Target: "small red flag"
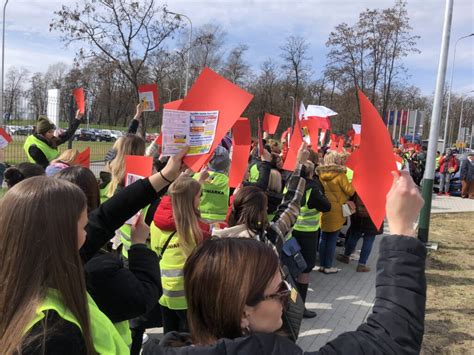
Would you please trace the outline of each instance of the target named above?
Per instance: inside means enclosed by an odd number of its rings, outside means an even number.
[[[0,126],[0,149],[2,149],[6,147],[12,140],[11,136],[2,128]]]

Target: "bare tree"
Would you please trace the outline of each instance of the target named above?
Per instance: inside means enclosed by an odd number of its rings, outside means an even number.
[[[235,84],[243,86],[250,73],[250,69],[249,65],[245,62],[244,57],[245,53],[248,49],[248,46],[244,44],[240,44],[233,48],[230,52],[228,56],[227,60],[222,71],[223,76]]]
[[[286,39],[285,43],[281,48],[281,56],[284,61],[282,67],[286,72],[288,77],[293,79],[294,86],[293,91],[294,98],[300,98],[300,84],[302,80],[306,79],[310,72],[310,65],[307,63],[311,58],[307,56],[309,45],[303,37],[295,36],[291,36]]]
[[[74,8],[63,5],[61,10],[55,12],[56,16],[49,28],[62,33],[62,39],[67,45],[76,42],[86,43],[88,47],[81,49],[78,54],[80,59],[94,57],[102,60],[107,64],[113,63],[117,68],[135,88],[135,96],[138,100],[138,89],[141,73],[145,68],[149,57],[160,49],[166,39],[171,37],[173,33],[179,26],[180,20],[166,12],[166,5],[157,5],[156,0],[129,1],[124,0],[82,0],[81,4],[76,4]]]
[[[5,111],[11,115],[15,112],[17,108],[17,104],[20,97],[23,93],[23,89],[25,84],[28,79],[29,71],[25,68],[21,68],[11,67],[6,74],[6,79],[4,92],[6,109]]]
[[[197,77],[204,67],[208,67],[216,71],[219,71],[222,64],[223,50],[223,46],[225,41],[226,33],[221,27],[215,24],[205,24],[196,30],[196,34],[193,40],[191,69],[193,78]]]
[[[28,95],[35,114],[36,118],[42,115],[46,114],[47,106],[47,81],[44,74],[38,72],[34,73],[30,80],[30,88],[28,91]]]

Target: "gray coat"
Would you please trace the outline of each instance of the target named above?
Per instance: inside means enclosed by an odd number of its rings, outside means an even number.
[[[474,181],[474,161],[469,161],[469,159],[462,160],[460,174],[461,180],[472,181]]]

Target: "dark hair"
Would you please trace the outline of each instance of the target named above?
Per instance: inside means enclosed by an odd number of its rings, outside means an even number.
[[[233,203],[231,212],[228,221],[229,226],[233,226],[241,224],[246,225],[249,231],[260,234],[264,231],[268,223],[267,206],[267,197],[264,191],[257,187],[253,186],[247,186],[240,189],[236,194]]]
[[[15,167],[11,167],[7,169],[4,173],[4,178],[8,188],[12,187],[25,179],[36,176],[40,176],[45,175],[45,171],[43,167],[39,165],[34,163],[24,162]]]
[[[86,196],[87,200],[87,208],[89,212],[99,207],[100,203],[100,192],[98,182],[95,176],[90,169],[80,166],[73,166],[64,169],[55,174],[54,178],[66,180],[76,185],[83,191]]]
[[[266,289],[272,280],[279,267],[279,260],[272,248],[261,242],[250,238],[230,238],[215,238],[201,243],[189,256],[184,267],[184,275],[185,293],[188,304],[187,314],[189,327],[195,344],[209,345],[222,338],[233,339],[244,335],[241,326],[241,320],[245,305],[252,306],[256,305],[262,298]]]

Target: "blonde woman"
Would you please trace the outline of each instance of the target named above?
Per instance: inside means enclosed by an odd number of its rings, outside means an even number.
[[[343,165],[346,159],[345,155],[331,151],[325,155],[323,164],[318,167],[316,171],[324,188],[325,194],[331,205],[330,212],[323,212],[321,218],[321,234],[319,250],[321,267],[320,271],[326,274],[338,273],[339,269],[333,267],[333,263],[336,247],[337,238],[346,219],[342,213],[342,205],[346,203],[350,197],[356,192],[346,176],[346,167]]]
[[[67,149],[60,154],[58,158],[54,159],[46,169],[46,175],[50,177],[54,176],[57,173],[62,170],[71,166],[75,165],[76,159],[79,153],[76,149]]]
[[[201,183],[187,176],[182,176],[170,185],[167,196],[164,196],[155,214],[154,222],[151,227],[151,247],[162,257],[160,264],[163,293],[159,301],[162,308],[164,333],[172,331],[187,331],[186,313],[187,303],[184,292],[183,268],[187,258],[194,249],[205,237],[209,237],[210,231],[209,226],[200,220],[199,208],[201,193]]]

